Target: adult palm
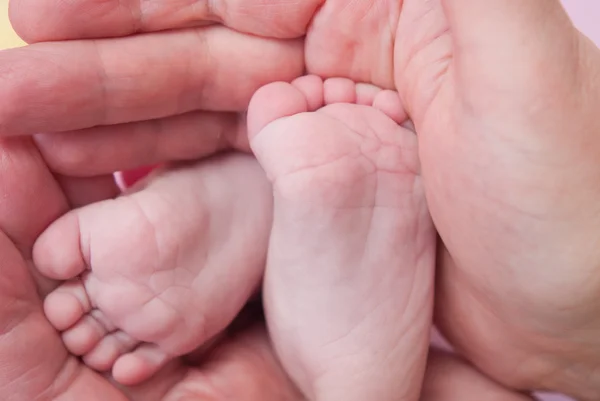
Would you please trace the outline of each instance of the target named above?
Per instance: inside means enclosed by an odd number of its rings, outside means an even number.
[[[437,321],[454,345],[493,378],[512,387],[559,390],[583,399],[600,399],[600,379],[595,372],[600,361],[600,314],[598,270],[600,266],[600,188],[600,165],[597,158],[600,147],[600,123],[596,115],[600,102],[600,51],[574,28],[558,0],[406,0],[400,19],[395,52],[395,80],[414,121],[419,137],[422,168],[430,209],[445,248],[440,251],[437,300]]]

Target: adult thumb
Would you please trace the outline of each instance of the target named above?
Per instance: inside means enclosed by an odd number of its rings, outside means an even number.
[[[449,25],[453,41],[455,62],[458,72],[470,73],[476,65],[477,70],[504,74],[507,79],[518,80],[520,74],[523,79],[532,72],[524,70],[537,67],[537,74],[546,74],[549,66],[532,63],[533,60],[543,63],[566,58],[569,52],[575,52],[574,41],[576,30],[559,0],[441,0]],[[465,79],[474,80],[474,76],[465,76]],[[490,66],[494,68],[481,68]]]

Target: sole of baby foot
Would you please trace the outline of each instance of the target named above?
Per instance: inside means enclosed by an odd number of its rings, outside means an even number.
[[[276,83],[261,89],[251,101],[248,115],[251,146],[274,186],[275,211],[264,286],[264,298],[267,320],[276,350],[288,372],[307,397],[314,400],[395,400],[401,394],[408,400],[417,400],[424,372],[432,317],[435,232],[428,211],[420,178],[416,135],[398,124],[406,114],[379,96],[393,94],[367,90],[370,105],[327,103],[339,100],[357,102],[358,86],[350,87],[347,80],[326,80],[316,90],[314,77],[291,83]],[[389,106],[389,115],[381,110]]]
[[[140,190],[117,199],[90,205],[67,214],[49,227],[36,244],[33,255],[40,271],[69,281],[48,295],[44,304],[47,318],[62,335],[65,346],[99,372],[112,369],[114,378],[122,384],[131,385],[148,378],[169,360],[192,351],[227,327],[255,292],[262,278],[272,214],[272,196],[270,186],[256,160],[250,156],[235,154],[171,168],[150,178]]]

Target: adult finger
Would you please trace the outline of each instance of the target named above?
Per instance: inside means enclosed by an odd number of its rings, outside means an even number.
[[[110,40],[82,41],[37,44],[28,47],[0,52],[0,136],[71,130],[165,117],[199,109],[234,111],[245,110],[252,94],[261,86],[274,80],[290,80],[303,73],[303,51],[301,41],[279,41],[244,35],[220,26],[214,26],[182,31],[148,34]]]
[[[460,358],[450,353],[432,348],[429,357],[426,374],[420,401],[460,401],[467,400],[490,401],[531,401],[535,399],[528,395],[513,391],[503,387],[486,377]]]
[[[125,36],[135,33],[203,26],[210,23],[218,22],[237,30],[262,36],[280,38],[297,38],[304,34],[309,21],[322,2],[321,0],[308,0],[293,2],[285,0],[217,0],[205,1],[187,0],[165,1],[121,0],[78,0],[59,2],[48,0],[10,0],[10,15],[14,28],[23,39],[29,43],[56,40]]]
[[[69,204],[75,205],[86,200],[106,199],[115,196],[116,186],[106,178],[89,178],[75,179],[64,177],[55,180],[31,138],[6,138],[0,140],[0,191],[3,195],[0,199],[0,229],[25,257],[29,257],[35,240],[50,223],[68,210]],[[41,276],[31,263],[28,263],[29,270],[37,285],[39,294],[43,296],[55,287],[55,282]],[[2,255],[0,252],[0,260],[4,260]]]
[[[48,225],[67,210],[67,202],[61,190],[46,167],[44,162],[30,138],[7,138],[0,140],[0,197],[0,230],[7,235],[23,255],[29,256],[35,240]]]
[[[186,114],[162,119],[110,126],[102,126],[80,131],[35,135],[36,143],[52,171],[66,175],[83,177],[104,174],[172,161],[195,160],[225,150],[234,150],[248,151],[248,146],[243,115],[235,113],[190,112]]]
[[[58,177],[57,181],[48,169],[42,156],[30,138],[7,138],[0,140],[0,191],[3,195],[0,199],[0,228],[12,241],[23,255],[30,255],[35,240],[51,223],[68,210],[69,204],[74,205],[110,198],[116,195],[117,187],[108,176],[76,179],[68,177]]]

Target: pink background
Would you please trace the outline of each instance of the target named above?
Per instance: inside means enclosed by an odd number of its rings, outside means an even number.
[[[562,0],[563,3],[569,12],[576,24],[584,33],[598,44],[600,44],[600,0]]]

